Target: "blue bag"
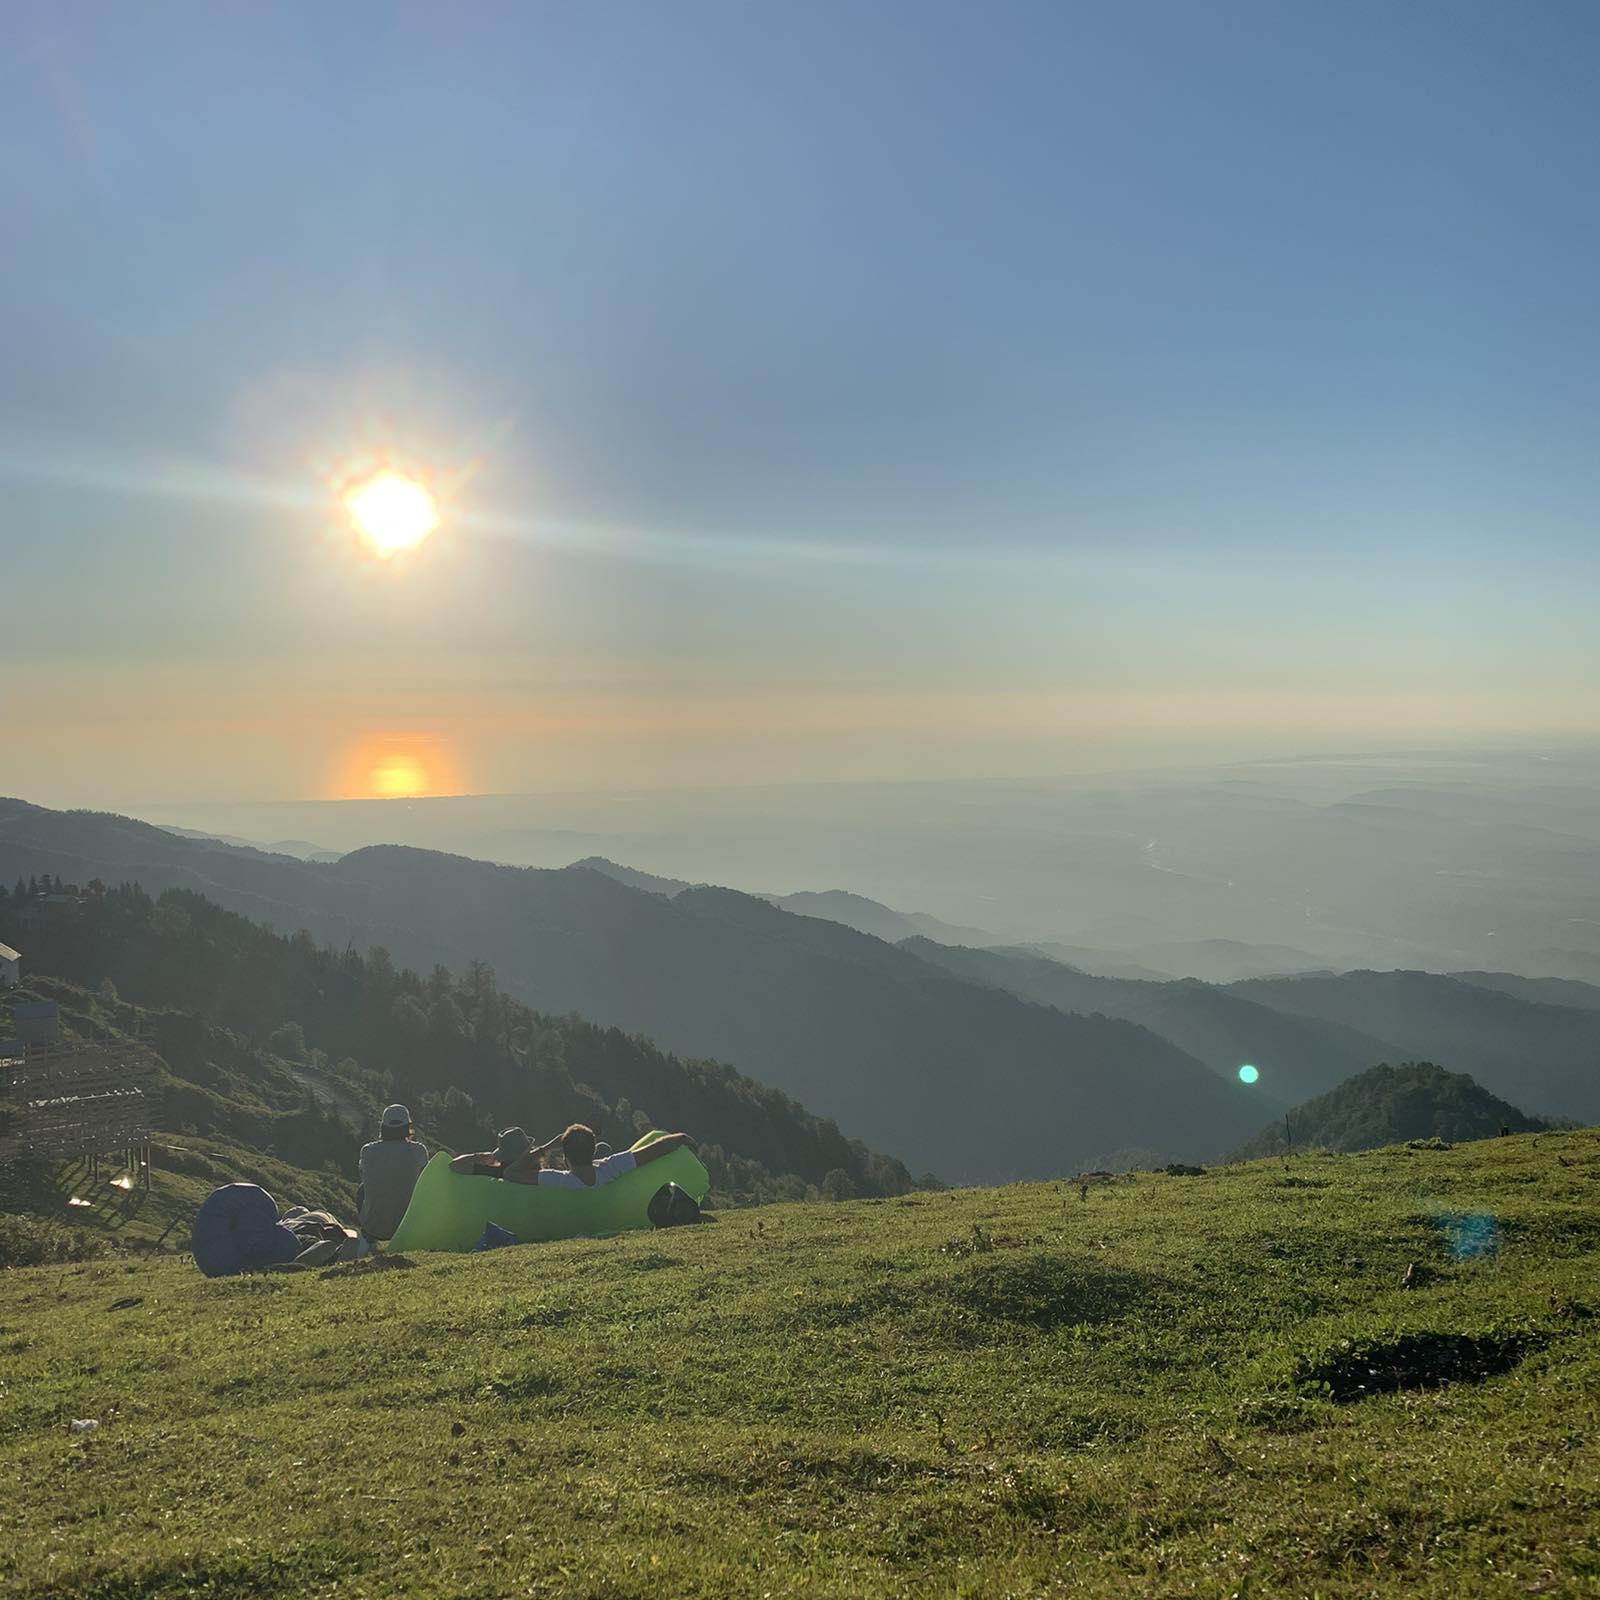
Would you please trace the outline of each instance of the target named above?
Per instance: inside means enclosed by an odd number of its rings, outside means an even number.
[[[479,1252],[519,1244],[518,1238],[511,1232],[491,1221],[486,1223],[483,1231],[472,1250]]]
[[[235,1274],[293,1260],[303,1247],[294,1233],[280,1223],[277,1205],[268,1192],[253,1183],[233,1183],[215,1189],[202,1203],[192,1224],[191,1247],[197,1266],[208,1278]]]

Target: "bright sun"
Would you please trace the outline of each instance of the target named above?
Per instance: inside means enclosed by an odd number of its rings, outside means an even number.
[[[429,777],[422,763],[414,757],[406,754],[388,754],[373,766],[368,778],[368,785],[374,798],[396,798],[426,795],[429,791]]]
[[[384,470],[352,487],[344,494],[344,504],[360,532],[378,554],[386,557],[421,544],[439,525],[439,515],[434,497],[422,483],[394,471]]]

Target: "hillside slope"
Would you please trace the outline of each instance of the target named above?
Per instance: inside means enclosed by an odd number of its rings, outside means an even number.
[[[1466,1074],[1451,1073],[1432,1063],[1406,1062],[1394,1067],[1382,1063],[1346,1081],[1334,1090],[1295,1108],[1286,1121],[1273,1121],[1235,1154],[1234,1159],[1246,1160],[1279,1153],[1292,1141],[1298,1147],[1346,1152],[1366,1150],[1418,1139],[1436,1139],[1457,1143],[1516,1133],[1546,1131],[1551,1125],[1490,1094]]]
[[[1285,1014],[1226,989],[1190,980],[1153,982],[1092,976],[1025,948],[978,950],[913,941],[905,947],[925,960],[972,979],[1066,1011],[1103,1014],[1134,1022],[1170,1041],[1230,1079],[1244,1062],[1258,1066],[1260,1096],[1284,1106],[1319,1092],[1395,1052],[1391,1046],[1355,1028],[1317,1018]]]
[[[1125,1149],[1215,1151],[1246,1112],[1236,1093],[1168,1043],[1128,1023],[1064,1016],[958,980],[905,952],[832,922],[792,916],[755,897],[699,886],[667,900],[633,891],[591,872],[525,873],[425,852],[380,847],[356,852],[337,865],[370,895],[369,905],[390,925],[427,920],[454,944],[474,938],[517,991],[547,1010],[566,1006],[607,1018],[683,1049],[695,1048],[731,1060],[887,1148],[956,1180],[1061,1173]]]
[[[1291,1014],[1368,1030],[1392,1044],[1391,1059],[1434,1060],[1470,1074],[1487,1089],[1537,1113],[1564,1115],[1585,1122],[1600,1120],[1600,1015],[1591,1009],[1544,1003],[1452,977],[1414,971],[1358,971],[1338,975],[1312,974],[1288,978],[1253,980],[1231,986],[1229,992]]]
[[[1586,1010],[1600,1010],[1600,985],[1564,978],[1529,978],[1509,973],[1484,971],[1461,971],[1447,975],[1472,986],[1499,991],[1533,1002]]]
[[[1228,938],[1211,938],[1142,945],[1121,952],[1125,956],[1174,975],[1219,984],[1260,976],[1270,976],[1327,968],[1327,960],[1293,946],[1277,944],[1254,944]]]
[[[344,947],[385,946],[399,962],[424,970],[439,961],[460,970],[474,957],[492,962],[509,991],[544,1012],[575,1011],[642,1033],[681,1053],[729,1060],[879,1147],[955,1181],[1053,1175],[1130,1151],[1189,1159],[1216,1155],[1255,1127],[1258,1104],[1170,1043],[1126,1021],[1068,1016],[956,978],[911,954],[834,923],[791,915],[757,898],[717,889],[691,888],[668,900],[591,871],[517,869],[402,847],[369,847],[327,864],[305,863],[183,839],[124,820],[15,807],[0,814],[0,876],[46,871],[194,887],[233,909]]]
[[[893,944],[917,936],[981,946],[994,941],[983,930],[953,925],[923,913],[903,913],[870,898],[844,890],[802,891],[781,895],[765,894],[758,897],[797,915],[833,921]],[[663,877],[631,868],[603,857],[591,856],[572,863],[576,867],[593,869],[625,885],[672,898],[695,885],[683,880]]]
[[[238,1140],[312,1168],[330,1161],[353,1178],[355,1153],[387,1099],[407,1101],[425,1136],[458,1149],[480,1147],[494,1127],[518,1121],[550,1133],[571,1120],[585,1120],[613,1142],[629,1142],[643,1126],[667,1122],[696,1132],[715,1185],[725,1198],[802,1198],[809,1190],[880,1195],[905,1192],[913,1178],[899,1162],[878,1154],[779,1093],[714,1062],[676,1059],[643,1040],[569,1016],[544,1016],[508,998],[484,963],[471,963],[460,977],[436,968],[426,979],[396,968],[385,952],[331,954],[304,936],[280,937],[185,891],[170,891],[156,904],[139,891],[117,889],[91,899],[76,913],[27,928],[28,965],[54,971],[81,987],[61,999],[85,1030],[109,1024],[137,1030],[163,1054],[173,1075],[163,1126]],[[298,1105],[319,1097],[343,1117],[332,1132],[318,1123],[311,1145],[260,1119],[264,1106]],[[14,902],[0,899],[0,939],[19,913]]]
[[[944,943],[959,943],[981,946],[996,942],[995,937],[979,928],[951,924],[929,914],[901,912],[867,897],[844,890],[798,892],[764,897],[784,910],[802,916],[832,921],[892,944],[911,938],[925,938]]]
[[[1600,1135],[1591,1130],[1428,1151],[1276,1161],[1185,1178],[1147,1175],[1066,1198],[1055,1184],[738,1213],[713,1226],[458,1257],[418,1256],[410,1267],[206,1282],[185,1262],[104,1261],[6,1273],[0,1420],[7,1493],[0,1587],[16,1600],[129,1600],[133,1596],[402,1597],[739,1600],[801,1594],[906,1600],[911,1596],[1317,1595],[1323,1600],[1485,1600],[1594,1591],[1600,1494],[1597,1442]]]

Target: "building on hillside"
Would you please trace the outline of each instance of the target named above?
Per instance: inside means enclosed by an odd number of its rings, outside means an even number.
[[[21,957],[19,952],[0,942],[0,989],[17,987],[20,982],[20,965]]]

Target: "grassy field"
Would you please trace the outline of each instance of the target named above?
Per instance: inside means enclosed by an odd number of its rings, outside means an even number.
[[[1600,1595],[1600,1132],[1590,1130],[1427,1149],[1265,1162],[1185,1177],[1145,1174],[1095,1187],[1039,1185],[733,1212],[702,1228],[309,1274],[209,1282],[182,1257],[121,1257],[0,1273],[0,1593],[34,1597],[234,1596],[1359,1595]]]

